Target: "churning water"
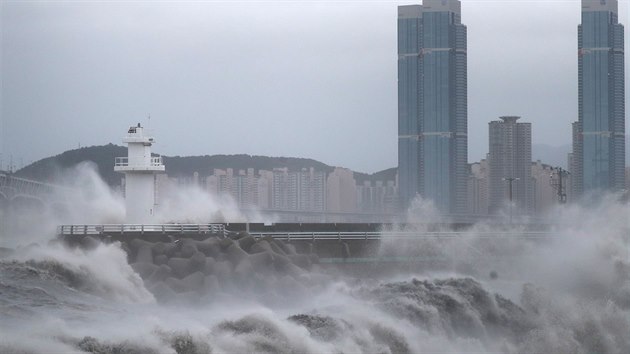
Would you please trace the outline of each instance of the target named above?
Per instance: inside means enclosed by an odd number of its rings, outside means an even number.
[[[363,272],[348,273],[317,264],[307,269],[279,272],[267,271],[262,278],[255,268],[239,274],[239,282],[217,278],[218,286],[211,292],[195,291],[175,294],[172,301],[161,301],[153,285],[133,270],[120,243],[102,244],[88,250],[70,248],[42,237],[36,245],[20,246],[7,244],[0,251],[0,352],[35,353],[73,352],[110,353],[470,353],[489,352],[512,353],[630,353],[630,264],[628,256],[630,205],[611,197],[587,208],[569,206],[555,211],[559,223],[548,239],[536,240],[507,236],[481,237],[494,227],[478,224],[459,239],[385,240],[381,251],[389,255],[407,251],[430,260],[416,265],[390,264],[383,272],[371,265]]]

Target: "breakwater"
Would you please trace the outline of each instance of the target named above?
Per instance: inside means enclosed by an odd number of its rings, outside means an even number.
[[[102,243],[120,242],[120,247],[127,255],[128,262],[136,273],[142,278],[148,290],[161,302],[192,301],[239,289],[246,292],[254,288],[261,293],[269,292],[271,300],[279,292],[286,294],[305,293],[308,287],[313,285],[313,279],[319,277],[313,267],[319,263],[319,257],[310,243],[302,244],[299,251],[292,243],[265,237],[256,239],[249,233],[243,231],[226,233],[191,233],[178,235],[160,234],[150,234],[82,235],[62,236],[64,243],[87,250],[97,248]],[[345,243],[337,243],[337,248],[343,248]]]

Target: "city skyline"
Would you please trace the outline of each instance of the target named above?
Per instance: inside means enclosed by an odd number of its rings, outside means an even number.
[[[249,2],[235,5],[198,3],[176,6],[165,4],[29,3],[3,1],[2,5],[2,98],[1,151],[5,166],[13,154],[15,164],[29,162],[76,147],[118,141],[117,129],[151,117],[149,126],[162,137],[155,150],[166,155],[233,154],[286,155],[309,157],[368,173],[396,165],[395,98],[395,29],[396,6],[410,3],[277,4]],[[571,140],[571,122],[577,118],[577,28],[580,12],[579,2],[516,2],[512,4],[462,0],[463,22],[469,27],[469,162],[477,161],[487,154],[485,124],[494,117],[507,114],[522,115],[532,123],[534,144],[569,145]],[[236,17],[248,20],[256,34],[229,22]],[[628,1],[620,1],[620,22],[627,25]],[[256,53],[256,61],[242,61],[241,47]],[[309,47],[298,46],[300,37],[309,39]],[[346,134],[354,129],[359,139]],[[310,74],[299,69],[308,66]]]

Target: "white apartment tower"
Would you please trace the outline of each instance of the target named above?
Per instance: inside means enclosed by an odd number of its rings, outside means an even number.
[[[488,188],[489,196],[489,203],[488,207],[491,214],[497,212],[509,202],[510,195],[512,195],[512,201],[521,213],[530,214],[533,206],[532,199],[531,148],[531,123],[517,123],[519,116],[502,116],[500,121],[493,121],[489,123],[489,148],[488,163],[490,180]]]

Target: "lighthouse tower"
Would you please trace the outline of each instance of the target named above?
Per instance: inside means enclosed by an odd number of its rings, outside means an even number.
[[[143,224],[151,223],[155,215],[157,187],[157,181],[156,174],[165,172],[165,166],[163,165],[161,157],[153,157],[151,154],[151,145],[155,142],[152,137],[145,136],[143,127],[139,124],[129,128],[127,136],[123,138],[123,142],[128,144],[128,157],[116,157],[115,162],[114,171],[120,172],[125,174],[125,188],[126,222]]]

